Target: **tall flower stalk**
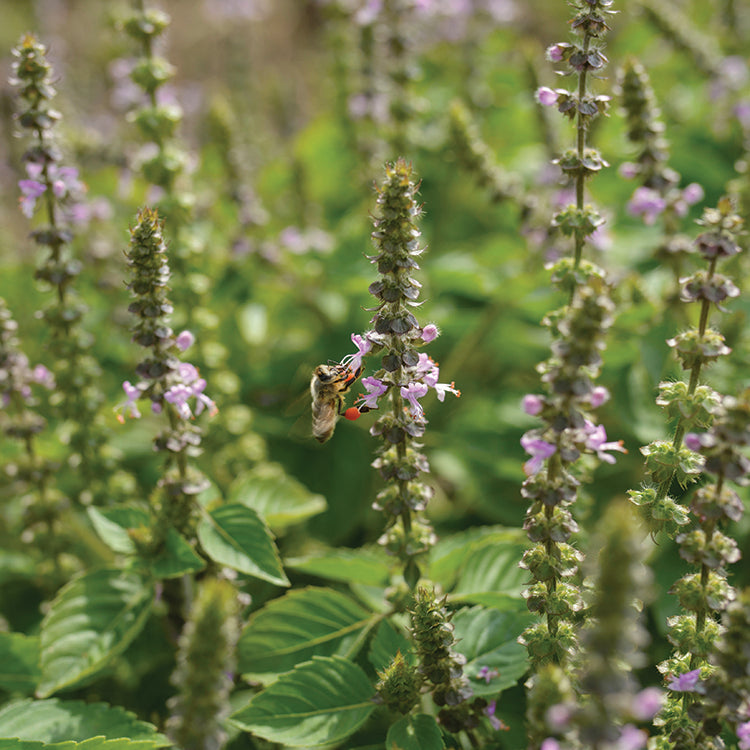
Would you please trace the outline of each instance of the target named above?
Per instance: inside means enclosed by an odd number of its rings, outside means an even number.
[[[168,228],[172,249],[172,262],[180,282],[174,291],[181,303],[181,312],[190,324],[198,302],[198,294],[187,287],[190,277],[188,273],[190,256],[198,250],[198,244],[189,232],[195,200],[187,175],[189,156],[178,140],[178,131],[183,115],[181,107],[166,88],[176,73],[174,66],[159,52],[171,19],[164,11],[148,6],[144,0],[135,0],[133,9],[122,21],[123,30],[138,46],[138,57],[132,66],[130,78],[143,92],[145,101],[130,114],[144,141],[137,158],[137,165],[146,181],[152,185],[149,201],[156,207]]]
[[[633,670],[644,665],[643,649],[649,640],[638,605],[650,597],[651,573],[644,563],[646,550],[632,510],[626,503],[616,501],[608,507],[599,525],[595,546],[600,546],[599,554],[586,560],[593,579],[593,591],[588,620],[582,631],[580,652],[575,673],[578,695],[558,704],[546,713],[545,718],[551,732],[561,740],[547,739],[543,745],[544,750],[583,746],[592,750],[609,750],[613,748],[645,748],[647,734],[636,725],[651,719],[660,708],[663,698],[662,691],[652,687],[641,690]]]
[[[674,648],[673,656],[658,666],[669,681],[670,693],[666,706],[655,722],[662,728],[658,748],[701,748],[701,727],[691,718],[689,709],[702,671],[708,668],[708,655],[719,633],[718,617],[735,595],[727,580],[725,566],[740,558],[735,542],[721,531],[721,526],[740,517],[743,510],[735,492],[726,486],[727,479],[744,483],[749,462],[737,449],[747,444],[746,404],[720,394],[701,382],[706,367],[731,352],[720,332],[709,325],[712,306],[720,310],[724,301],[739,295],[739,290],[729,278],[717,272],[718,261],[734,256],[740,249],[736,239],[742,224],[728,199],[722,199],[717,209],[707,209],[700,222],[706,230],[695,240],[695,249],[706,261],[709,267],[681,280],[681,298],[686,303],[699,302],[698,324],[668,340],[690,380],[661,382],[658,402],[676,423],[672,440],[655,441],[642,448],[649,482],[643,489],[630,492],[631,499],[639,508],[654,531],[662,529],[672,533],[678,528],[693,525],[676,537],[682,558],[699,569],[682,577],[673,587],[683,612],[670,620],[669,639]],[[672,495],[674,484],[685,485],[696,481],[703,470],[714,474],[718,479],[695,492],[690,507],[692,514]]]
[[[155,512],[157,521],[148,538],[141,540],[152,554],[163,545],[171,528],[193,539],[198,510],[195,496],[207,486],[207,481],[201,472],[190,463],[190,458],[200,454],[201,430],[191,419],[205,410],[216,412],[216,405],[204,392],[206,383],[193,365],[180,359],[181,354],[194,343],[194,336],[188,330],[175,335],[170,325],[172,306],[167,294],[170,273],[161,223],[155,210],[146,208],[139,213],[126,254],[130,273],[128,285],[133,297],[129,310],[134,315],[133,340],[145,350],[145,355],[135,370],[140,379],[135,385],[126,380],[123,386],[127,399],[120,407],[120,420],[124,421],[123,414],[136,418],[142,416],[137,404],[142,400],[149,403],[151,411],[166,416],[167,426],[154,440],[154,449],[167,455]]]
[[[583,602],[577,582],[582,555],[570,542],[578,528],[571,511],[581,479],[580,457],[586,453],[613,464],[612,451],[623,451],[621,443],[608,441],[604,426],[596,424],[593,411],[610,397],[606,389],[595,384],[601,365],[607,332],[613,321],[613,306],[604,272],[582,257],[587,241],[604,220],[586,200],[585,181],[608,165],[598,152],[588,145],[587,139],[592,120],[608,110],[609,97],[589,91],[590,75],[598,75],[606,63],[602,40],[608,29],[612,0],[571,3],[576,11],[571,24],[577,41],[552,44],[546,52],[550,62],[565,63],[578,82],[573,91],[541,87],[536,94],[541,105],[554,106],[575,123],[575,145],[554,160],[575,192],[575,203],[561,209],[552,218],[552,225],[574,241],[571,257],[562,259],[553,268],[552,281],[568,295],[569,303],[544,319],[553,336],[551,357],[538,366],[546,392],[525,396],[524,411],[540,418],[544,424],[527,432],[520,441],[531,457],[526,463],[522,494],[530,503],[524,525],[532,544],[523,557],[522,566],[531,574],[531,584],[525,593],[529,609],[543,618],[526,630],[520,639],[528,649],[532,671],[529,702],[530,747],[539,747],[547,732],[542,720],[546,710],[569,691],[570,685],[563,685],[564,673],[578,649],[578,628]]]
[[[18,125],[32,143],[22,156],[26,178],[19,181],[21,210],[29,218],[37,217],[38,223],[32,234],[33,241],[43,251],[35,276],[53,291],[53,298],[40,313],[50,331],[50,363],[55,373],[57,388],[53,404],[66,429],[59,432],[68,444],[68,463],[74,471],[69,474],[75,485],[75,498],[85,504],[104,501],[108,496],[103,478],[112,473],[111,457],[106,455],[106,429],[98,412],[103,396],[98,386],[101,375],[100,367],[90,353],[94,338],[82,328],[86,308],[75,291],[73,284],[82,271],[82,265],[73,252],[74,227],[80,215],[81,201],[85,188],[75,167],[65,166],[55,135],[55,127],[61,114],[51,106],[56,93],[52,82],[54,73],[46,55],[46,48],[33,35],[25,35],[13,52],[15,57],[11,82],[18,90],[19,108],[16,116]]]
[[[378,268],[381,278],[370,285],[369,291],[377,300],[369,332],[351,337],[359,351],[341,361],[352,371],[358,371],[365,356],[382,353],[381,368],[361,381],[367,392],[358,399],[359,406],[347,411],[346,417],[357,418],[362,412],[379,409],[380,415],[371,428],[370,433],[382,440],[373,464],[387,484],[377,496],[374,507],[386,516],[386,531],[379,542],[401,562],[405,579],[412,589],[416,587],[420,574],[418,558],[427,552],[435,540],[432,528],[422,514],[434,490],[420,479],[429,469],[429,464],[418,440],[424,433],[427,422],[421,400],[432,388],[442,402],[447,392],[460,395],[453,385],[439,382],[439,367],[427,354],[416,349],[438,336],[438,329],[433,323],[421,327],[412,311],[417,305],[421,284],[412,274],[419,269],[418,260],[424,249],[420,242],[421,233],[416,224],[422,210],[416,199],[418,188],[411,165],[402,160],[386,165],[385,179],[377,191],[377,209],[372,236],[377,253],[369,258]]]

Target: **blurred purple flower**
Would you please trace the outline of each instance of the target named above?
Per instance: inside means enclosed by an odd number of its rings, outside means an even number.
[[[45,366],[40,363],[33,368],[32,377],[35,382],[50,390],[54,389],[55,385],[55,378],[53,373]]]
[[[525,413],[532,416],[538,415],[541,411],[544,405],[544,398],[536,394],[528,394],[523,397],[522,403],[522,407]]]
[[[640,750],[646,746],[647,738],[647,733],[631,724],[626,724],[621,731],[620,736],[614,745],[614,750]]]
[[[478,672],[478,676],[480,679],[484,679],[487,684],[490,684],[491,680],[500,675],[499,674],[498,670],[487,666],[482,666]]]
[[[603,386],[597,386],[592,389],[589,399],[592,408],[597,408],[608,401],[610,397],[610,394],[607,388]]]
[[[555,453],[556,449],[555,445],[539,438],[533,437],[528,433],[521,437],[521,444],[525,451],[533,457],[525,463],[523,468],[525,473],[530,476],[538,472],[541,468],[544,461]]]
[[[737,725],[737,737],[739,741],[738,750],[750,750],[750,721]]]
[[[553,106],[557,105],[558,95],[556,91],[546,86],[542,86],[536,90],[536,98],[538,102],[544,106]]]
[[[185,352],[189,347],[193,345],[195,341],[195,336],[188,330],[183,330],[175,339],[175,343],[179,350]]]
[[[643,222],[649,225],[654,223],[658,215],[663,212],[666,207],[666,201],[658,192],[650,188],[644,187],[639,187],[634,191],[633,195],[627,205],[628,212],[634,216],[643,216]]]
[[[642,690],[635,695],[631,707],[631,712],[634,718],[640,721],[646,721],[650,720],[661,710],[665,697],[664,691],[656,687],[649,687]]]
[[[691,432],[685,435],[683,440],[684,444],[688,449],[692,451],[699,452],[703,446],[701,438],[698,434]]]
[[[672,678],[668,686],[669,689],[677,692],[690,692],[695,691],[700,679],[700,668],[687,672]]]
[[[424,342],[428,343],[434,340],[439,334],[439,330],[437,326],[433,324],[429,324],[423,327],[421,337]]]
[[[502,721],[495,716],[496,708],[496,700],[491,700],[484,710],[485,715],[488,717],[491,724],[495,730],[506,730],[509,728]]]
[[[548,60],[552,62],[559,62],[563,60],[566,48],[570,45],[566,45],[558,43],[549,46],[546,51],[546,55]]]
[[[17,183],[22,194],[19,200],[19,204],[22,212],[27,218],[32,218],[36,205],[36,200],[45,192],[46,187],[43,183],[30,179],[22,179]]]
[[[128,417],[136,419],[142,417],[137,405],[137,401],[141,395],[141,391],[137,386],[133,386],[129,381],[124,381],[122,386],[128,399],[116,408],[117,413],[116,418],[123,425],[125,420],[123,414],[126,413]]]

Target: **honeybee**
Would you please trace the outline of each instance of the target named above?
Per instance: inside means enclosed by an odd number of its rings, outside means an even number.
[[[344,396],[359,377],[362,371],[362,365],[356,371],[344,364],[334,364],[330,365],[319,365],[314,370],[310,386],[312,401],[312,434],[321,443],[325,442],[332,436],[338,416],[343,414]]]

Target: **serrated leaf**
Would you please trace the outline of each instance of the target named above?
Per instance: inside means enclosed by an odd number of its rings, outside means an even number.
[[[57,699],[37,700],[26,700],[14,702],[0,709],[0,737],[10,737],[28,741],[38,741],[47,744],[72,740],[78,743],[92,742],[93,738],[123,739],[148,743],[147,747],[161,747],[171,744],[152,724],[140,720],[131,712],[102,703],[86,703],[82,701],[65,701]]]
[[[520,600],[522,589],[528,577],[528,573],[518,566],[526,545],[509,536],[492,534],[471,546],[471,553],[465,560],[459,571],[455,586],[450,595],[450,601],[476,601],[476,596],[488,593],[509,595]]]
[[[115,569],[104,569],[81,575],[70,582],[59,591],[42,623],[41,630],[41,678],[37,691],[38,697],[46,697],[59,690],[87,680],[111,663],[130,643],[141,630],[151,609],[154,591],[140,576]]]
[[[406,715],[390,727],[387,734],[385,746],[387,750],[444,750],[445,746],[439,726],[433,717],[426,714]]]
[[[403,633],[395,628],[387,619],[380,623],[374,637],[371,642],[368,657],[371,664],[377,671],[381,671],[388,667],[399,651],[407,662],[412,664],[416,661],[410,642]]]
[[[305,557],[286,560],[286,566],[291,569],[331,580],[375,586],[382,586],[388,582],[390,575],[390,564],[385,556],[375,551],[366,549],[354,550],[341,548],[328,550],[324,553]]]
[[[237,478],[231,486],[228,498],[230,502],[240,503],[255,510],[273,530],[278,532],[290,525],[301,522],[324,511],[326,507],[325,499],[321,495],[312,493],[303,485],[285,473],[282,467],[274,464],[266,464],[250,471]]]
[[[123,554],[134,554],[137,550],[127,530],[150,525],[149,513],[146,509],[134,506],[119,506],[108,508],[99,508],[91,506],[86,510],[94,528],[103,542],[115,552]]]
[[[372,622],[374,615],[346,595],[330,589],[312,587],[291,591],[282,597],[272,600],[264,608],[253,614],[242,632],[237,646],[239,671],[249,679],[267,682],[298,664],[316,655],[324,656],[348,654],[363,632]]]
[[[33,692],[41,675],[38,664],[40,645],[38,637],[17,633],[0,632],[0,688],[10,692],[18,692],[28,694]]]
[[[198,538],[204,550],[215,562],[251,576],[262,579],[281,586],[289,586],[290,582],[284,573],[279,555],[271,533],[263,521],[253,509],[237,503],[217,506],[201,520],[197,530]]]
[[[316,657],[280,677],[278,681],[252,699],[247,706],[232,715],[231,719],[243,729],[267,740],[295,747],[313,747],[342,741],[364,723],[374,709],[374,690],[367,676],[360,667],[341,657]]]
[[[517,642],[517,638],[534,619],[530,613],[503,612],[478,606],[458,611],[452,621],[455,629],[456,649],[468,659],[463,672],[470,680],[475,695],[493,695],[516,684],[528,669],[528,656],[526,648]],[[485,666],[490,670],[489,681],[479,672]]]
[[[187,540],[174,529],[169,529],[167,535],[164,547],[154,559],[149,561],[149,572],[157,579],[164,579],[180,577],[186,574],[201,571],[206,567],[206,563],[194,550]]]

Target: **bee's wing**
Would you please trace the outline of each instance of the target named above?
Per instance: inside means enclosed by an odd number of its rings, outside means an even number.
[[[285,416],[294,419],[293,423],[289,430],[289,435],[298,440],[315,444],[312,433],[312,411],[311,407],[312,399],[310,391],[310,382],[314,366],[301,365],[296,372],[292,381],[294,395],[290,398],[284,411]]]

